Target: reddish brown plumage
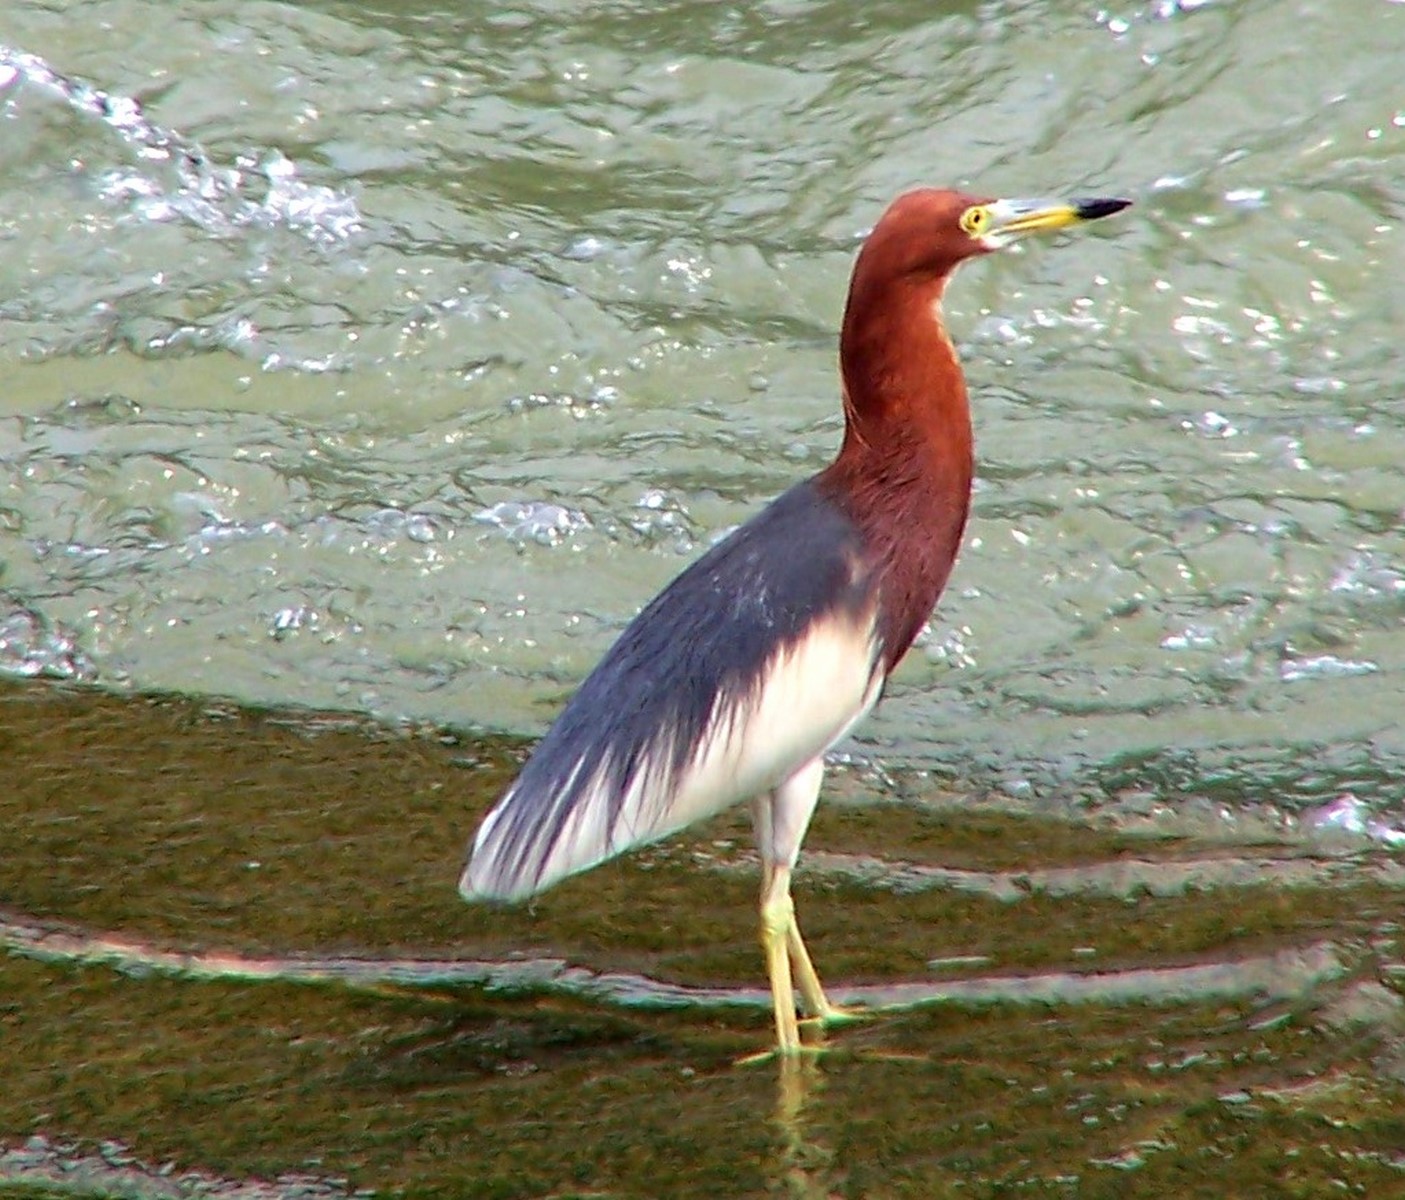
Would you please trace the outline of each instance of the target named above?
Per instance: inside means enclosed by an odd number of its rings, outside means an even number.
[[[969,208],[989,201],[946,190],[925,189],[904,194],[889,207],[871,233],[855,264],[841,332],[840,355],[846,429],[840,455],[815,481],[862,528],[880,578],[880,624],[886,669],[891,671],[926,621],[946,582],[958,552],[968,512],[973,468],[972,430],[965,382],[954,348],[941,323],[940,302],[947,279],[963,260],[987,252],[983,244],[960,228],[960,215]]]

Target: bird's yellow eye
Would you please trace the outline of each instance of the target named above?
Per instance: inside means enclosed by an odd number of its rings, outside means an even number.
[[[972,206],[964,211],[959,219],[959,223],[963,231],[974,237],[981,236],[989,227],[991,223],[991,215],[989,209],[984,206]]]

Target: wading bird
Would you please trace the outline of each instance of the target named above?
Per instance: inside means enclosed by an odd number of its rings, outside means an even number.
[[[973,467],[972,431],[964,376],[941,318],[942,293],[955,267],[1031,233],[1056,230],[1119,212],[1130,200],[1090,199],[1066,203],[980,199],[949,190],[921,189],[897,198],[874,227],[856,259],[839,341],[845,432],[837,460],[814,477],[793,487],[685,569],[634,619],[577,691],[476,835],[459,890],[468,899],[522,899],[632,847],[654,841],[743,800],[750,800],[761,863],[761,930],[781,1054],[801,1050],[794,990],[797,984],[809,1016],[826,1023],[845,1016],[826,997],[798,928],[790,888],[792,870],[818,798],[827,750],[874,706],[887,679],[931,613],[956,559],[968,513]]]

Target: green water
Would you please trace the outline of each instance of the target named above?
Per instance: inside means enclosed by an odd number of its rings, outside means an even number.
[[[18,685],[0,695],[0,919],[14,956],[0,963],[0,1152],[67,1164],[73,1186],[149,1193],[187,1169],[232,1182],[297,1172],[381,1191],[447,1195],[1305,1195],[1402,1187],[1399,913],[1405,588],[1399,330],[1405,317],[1405,5],[1377,0],[970,4],[169,4],[48,0],[0,11],[0,673],[73,679],[97,691]],[[837,1036],[837,1050],[799,1073],[731,1066],[768,1039],[743,817],[577,879],[521,913],[466,909],[452,892],[463,842],[524,751],[622,625],[692,554],[834,453],[840,430],[833,336],[857,241],[894,193],[926,181],[995,194],[1129,194],[1136,207],[1079,237],[984,261],[961,272],[946,303],[975,399],[979,468],[971,529],[947,597],[826,795],[801,876],[800,913],[827,983],[862,1003],[926,999]],[[1315,830],[1326,812],[1374,821],[1375,840]],[[98,1166],[107,1139],[150,1166],[121,1179]],[[38,1179],[0,1156],[0,1192]]]
[[[1397,84],[1405,11],[1386,0],[1173,4],[1116,8],[1082,4],[548,5],[456,13],[445,6],[32,4],[8,13],[3,37],[73,80],[142,102],[142,127],[123,110],[104,120],[26,74],[6,90],[5,190],[0,195],[0,354],[9,365],[0,426],[3,586],[74,639],[100,681],[537,732],[627,618],[693,553],[834,452],[840,426],[833,337],[856,242],[894,193],[922,181],[1000,194],[1129,194],[1138,207],[1077,239],[983,262],[961,274],[947,302],[974,392],[981,473],[968,545],[925,645],[854,746],[885,760],[982,767],[1048,790],[1121,754],[1191,755],[1202,774],[1251,759],[1294,767],[1288,799],[1328,797],[1402,750],[1394,713],[1402,667],[1398,328],[1405,313],[1405,253],[1399,230],[1405,114]],[[199,170],[150,156],[163,136],[204,152]]]
[[[521,748],[507,743],[466,743],[427,729],[396,735],[337,719],[295,720],[180,699],[135,702],[29,686],[0,692],[0,753],[21,769],[0,804],[8,851],[0,859],[3,1088],[0,1182],[80,1181],[105,1194],[163,1195],[162,1186],[243,1186],[300,1172],[335,1196],[354,1188],[417,1196],[994,1195],[1314,1195],[1337,1184],[1383,1196],[1405,1175],[1399,1080],[1405,1076],[1405,1005],[1398,916],[1405,872],[1390,856],[1349,844],[1211,843],[1031,818],[933,795],[925,808],[874,806],[842,771],[836,801],[819,814],[796,892],[810,940],[838,998],[869,1014],[805,1063],[737,1065],[773,1037],[754,935],[754,875],[738,862],[741,822],[723,819],[683,840],[569,882],[524,911],[463,906],[450,887],[461,827],[494,797]],[[938,863],[954,876],[923,887],[914,873]]]

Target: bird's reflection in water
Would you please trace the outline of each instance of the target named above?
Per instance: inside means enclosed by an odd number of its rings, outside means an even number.
[[[773,1183],[774,1193],[797,1200],[833,1200],[841,1195],[846,1173],[836,1164],[834,1151],[820,1140],[809,1118],[811,1108],[823,1090],[825,1081],[818,1054],[777,1055],[778,1072],[775,1123],[778,1138]]]

